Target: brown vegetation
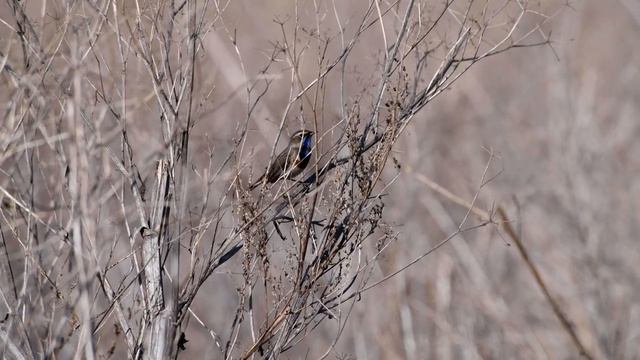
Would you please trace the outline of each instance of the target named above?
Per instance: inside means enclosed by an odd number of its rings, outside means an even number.
[[[278,1],[156,0],[30,1],[8,0],[0,6],[0,76],[3,119],[0,125],[0,232],[4,253],[0,266],[1,352],[6,358],[304,358],[415,359],[436,358],[636,358],[640,334],[639,281],[636,271],[639,190],[637,145],[638,49],[626,36],[638,32],[640,13],[629,0],[607,6],[592,0],[577,5],[551,1]],[[314,130],[316,141],[310,164],[300,178],[250,188],[298,129]],[[616,27],[594,27],[608,17],[619,19]]]

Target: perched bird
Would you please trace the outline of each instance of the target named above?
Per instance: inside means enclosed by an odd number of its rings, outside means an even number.
[[[269,183],[273,183],[281,179],[290,179],[295,177],[301,173],[305,168],[308,165],[312,149],[312,143],[313,131],[307,130],[299,130],[291,136],[289,144],[275,159],[265,173],[254,183],[250,187],[251,190],[265,181]]]

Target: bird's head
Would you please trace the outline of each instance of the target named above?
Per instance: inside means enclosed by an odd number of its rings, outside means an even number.
[[[291,137],[291,144],[294,145],[302,145],[302,146],[307,148],[311,148],[312,144],[312,138],[314,134],[314,132],[309,130],[299,130],[294,133]]]

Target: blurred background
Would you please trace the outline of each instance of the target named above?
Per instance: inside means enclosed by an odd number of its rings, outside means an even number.
[[[640,359],[640,214],[640,46],[640,2],[635,0],[583,1],[540,0],[533,5],[549,18],[542,30],[551,33],[551,45],[516,49],[482,60],[414,117],[393,150],[400,168],[388,164],[384,174],[385,220],[399,236],[380,260],[372,280],[393,273],[433,247],[458,229],[480,223],[472,216],[462,225],[467,211],[436,192],[422,180],[429,179],[469,202],[477,195],[476,206],[489,212],[502,206],[554,297],[592,357],[602,359]],[[581,357],[508,236],[497,226],[490,225],[462,233],[403,272],[365,293],[352,309],[345,328],[328,319],[291,352],[285,353],[284,358],[383,359],[577,359]],[[238,124],[247,120],[250,131],[241,156],[246,176],[255,178],[267,161],[281,120],[286,117],[285,136],[310,123],[308,108],[284,110],[290,98],[291,80],[286,61],[263,71],[276,43],[282,46],[291,35],[288,25],[294,15],[303,20],[298,51],[319,52],[313,40],[317,14],[312,1],[245,0],[226,3],[215,29],[202,39],[204,51],[198,59],[197,93],[205,94],[196,106],[196,127],[191,142],[196,170],[210,160],[220,167],[225,156],[208,157],[209,153],[226,154],[232,149]],[[217,358],[220,353],[210,334],[210,329],[225,340],[236,309],[237,261],[210,277],[191,307],[207,328],[192,320],[187,330],[188,346],[179,358]],[[332,88],[339,75],[330,75],[318,122],[324,133],[321,148],[337,138],[343,129],[331,127],[342,116],[339,105],[343,96],[352,104],[359,95],[364,108],[377,80],[370,77],[372,67],[380,66],[380,32],[366,32],[345,70],[349,79],[344,88]],[[146,70],[138,61],[129,63],[128,96],[131,142],[139,146],[133,156],[142,162],[163,150],[156,106]],[[366,8],[366,1],[320,3],[321,13],[339,12],[345,25],[347,42]],[[273,75],[270,87],[251,118],[247,119],[247,102],[243,79],[254,79]],[[313,55],[300,58],[301,78],[314,78],[318,68]],[[327,35],[335,37],[327,54],[341,50],[339,32],[326,27]],[[61,8],[49,2],[46,10],[52,25]],[[149,180],[154,162],[139,171]],[[30,2],[30,11],[38,13],[43,3]],[[491,181],[481,187],[485,167]],[[271,243],[276,253],[289,244]],[[9,19],[5,6],[1,19]],[[10,45],[0,37],[4,50]],[[228,169],[226,181],[235,175]]]
[[[640,359],[640,217],[638,213],[640,201],[640,1],[540,1],[542,11],[554,17],[546,25],[551,31],[552,46],[518,49],[484,60],[419,113],[394,149],[402,167],[400,176],[389,184],[385,219],[399,232],[399,239],[380,262],[380,274],[388,274],[423,253],[455,231],[467,212],[434,192],[418,179],[424,175],[470,202],[478,191],[491,149],[495,154],[487,176],[498,176],[479,192],[478,206],[487,210],[503,205],[548,286],[592,356],[604,359]],[[397,276],[364,294],[343,332],[328,322],[311,335],[291,358],[316,358],[337,340],[328,358],[361,359],[580,359],[578,352],[510,240],[493,225],[463,234]],[[257,53],[271,37],[278,37],[278,25],[262,20],[283,17],[292,10],[288,1],[271,1],[262,3],[240,2],[231,5],[227,13],[228,26],[237,27],[240,47]],[[269,147],[276,124],[264,127],[262,146]],[[286,103],[287,92],[270,104],[274,112]],[[260,61],[249,59],[247,68],[257,68]],[[395,169],[387,169],[388,181],[398,173]],[[217,318],[215,308],[210,316],[214,324]]]
[[[387,217],[401,233],[394,255],[387,258],[389,268],[397,268],[454,231],[466,212],[428,189],[415,175],[421,173],[469,201],[478,189],[489,156],[487,148],[496,153],[488,174],[500,174],[480,192],[479,205],[486,209],[503,205],[551,291],[573,323],[578,334],[594,357],[610,359],[640,359],[640,273],[637,266],[640,253],[640,181],[640,66],[640,1],[570,1],[552,21],[552,51],[548,47],[518,50],[487,60],[470,71],[448,92],[424,109],[405,135],[405,140],[396,150],[406,169],[391,187]],[[360,358],[391,359],[449,358],[522,359],[562,359],[581,358],[513,246],[508,246],[509,238],[490,226],[459,237],[362,299],[366,305],[359,307],[339,348]],[[542,1],[549,15],[562,3]]]

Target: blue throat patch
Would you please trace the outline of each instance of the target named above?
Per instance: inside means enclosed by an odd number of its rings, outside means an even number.
[[[300,153],[302,159],[310,155],[312,146],[312,141],[311,136],[307,135],[306,135],[303,140],[301,149]]]

